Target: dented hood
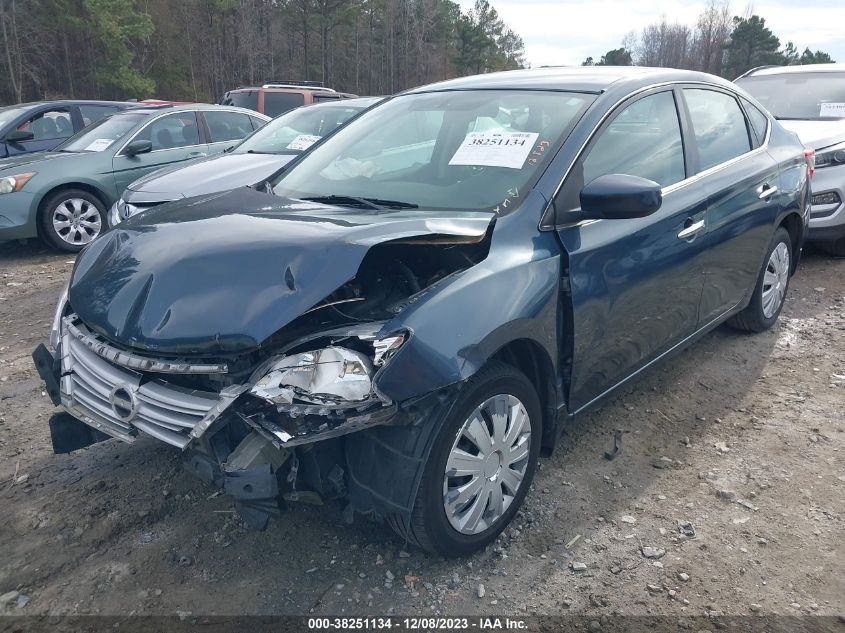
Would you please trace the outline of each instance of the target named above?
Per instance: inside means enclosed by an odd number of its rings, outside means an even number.
[[[425,235],[452,235],[476,239],[487,231],[493,216],[487,213],[431,212],[416,210],[361,211],[282,199],[249,189],[239,190],[166,204],[120,223],[116,228],[103,234],[79,255],[71,280],[69,303],[86,325],[112,340],[139,349],[167,353],[211,353],[245,351],[256,348],[271,335],[354,277],[367,251],[375,245],[397,239]]]

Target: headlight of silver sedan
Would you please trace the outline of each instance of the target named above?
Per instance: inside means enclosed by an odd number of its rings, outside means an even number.
[[[108,216],[109,226],[113,227],[119,223],[138,213],[141,209],[136,206],[126,202],[125,200],[121,198],[110,208]]]

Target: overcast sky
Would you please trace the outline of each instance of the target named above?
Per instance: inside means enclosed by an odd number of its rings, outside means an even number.
[[[533,66],[546,65],[579,65],[588,55],[597,60],[609,50],[620,46],[622,38],[631,30],[638,30],[665,15],[669,21],[676,21],[693,26],[706,3],[701,0],[490,0],[505,22],[524,38],[527,61]],[[806,47],[827,51],[837,62],[845,62],[845,0],[753,0],[753,12],[766,19],[766,24],[780,39],[782,45],[791,40],[801,52]],[[731,4],[734,14],[744,15],[748,2],[744,0]],[[475,0],[459,0],[462,8],[467,9],[473,6]]]

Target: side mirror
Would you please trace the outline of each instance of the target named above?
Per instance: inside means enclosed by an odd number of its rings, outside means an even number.
[[[152,151],[152,142],[148,140],[136,140],[128,144],[124,149],[123,153],[128,156],[134,156],[145,153],[148,153]]]
[[[5,141],[9,143],[18,143],[32,140],[36,137],[32,131],[24,130],[13,130],[5,136]]]
[[[580,194],[582,217],[589,219],[629,219],[646,217],[659,209],[662,203],[661,187],[658,183],[641,177],[619,174],[609,174],[597,178],[585,186]]]

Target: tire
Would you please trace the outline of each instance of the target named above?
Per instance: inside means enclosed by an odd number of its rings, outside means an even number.
[[[389,518],[389,523],[401,537],[423,549],[447,557],[467,555],[482,548],[491,542],[504,530],[522,504],[532,481],[539,455],[542,429],[540,403],[534,387],[525,375],[509,365],[494,360],[471,378],[459,395],[433,444],[417,493],[410,520],[397,515]],[[478,470],[478,475],[456,476],[447,476],[446,468],[453,450],[462,451],[455,458],[465,455],[472,458],[471,467]],[[485,402],[489,407],[508,406],[509,415],[498,433],[487,410],[480,417],[486,421],[483,428],[476,413]],[[486,453],[473,444],[466,433],[480,438],[486,432],[487,439],[493,437],[493,444]],[[462,502],[454,503],[460,495],[457,490],[469,491],[478,488],[477,494],[468,494]],[[461,511],[447,513],[446,498],[453,500],[451,507]],[[508,430],[517,433],[514,440],[508,436]],[[495,501],[500,498],[503,502],[497,511]],[[456,526],[464,521],[464,533]],[[521,481],[515,476],[522,473]],[[522,417],[523,409],[528,419]]]
[[[49,196],[42,202],[39,213],[40,235],[47,245],[55,249],[68,252],[78,252],[107,228],[106,209],[102,202],[95,196],[85,191],[77,189],[63,189]]]
[[[759,274],[749,305],[729,321],[730,325],[739,330],[761,332],[770,328],[777,320],[783,306],[788,286],[793,262],[792,243],[789,233],[781,226],[774,235],[767,251],[765,262]],[[772,302],[767,301],[770,297]]]
[[[830,255],[837,257],[845,257],[845,238],[838,239],[840,240],[816,242],[816,246],[821,250]]]

